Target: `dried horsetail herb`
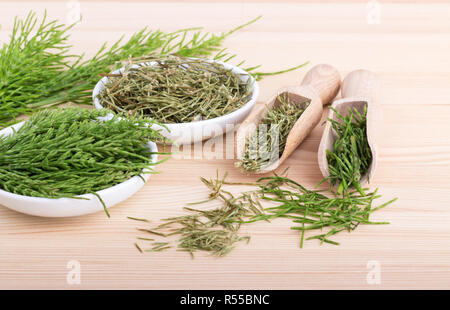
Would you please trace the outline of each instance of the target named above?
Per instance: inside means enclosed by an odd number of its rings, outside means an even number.
[[[98,95],[102,105],[116,112],[148,116],[162,123],[183,123],[215,118],[232,112],[243,106],[249,99],[251,95],[250,78],[245,83],[241,80],[240,76],[220,64],[205,60],[170,55],[162,58],[139,59],[138,63],[129,62],[122,74],[109,75],[109,81],[105,86],[105,90]],[[152,61],[156,64],[149,66],[145,61]]]
[[[135,246],[137,250],[141,253],[143,253],[143,251],[140,246],[136,243],[134,243]]]
[[[288,135],[296,122],[308,106],[309,102],[295,103],[285,93],[279,95],[277,98],[279,105],[269,110],[264,118],[255,131],[246,141],[244,157],[235,165],[245,171],[252,172],[260,170],[268,166],[281,157],[285,147]]]
[[[79,108],[66,108],[68,109],[43,110],[34,115],[19,129],[13,135],[0,137],[0,188],[11,193],[33,197],[60,198],[64,197],[82,199],[76,196],[91,193],[97,196],[105,208],[105,212],[109,216],[108,212],[103,202],[96,192],[123,182],[134,176],[138,176],[144,173],[154,173],[152,167],[156,164],[150,162],[149,158],[152,153],[145,145],[149,142],[164,139],[159,133],[146,125],[150,120],[136,117],[120,118],[116,115],[110,118],[111,111],[105,110],[96,111]]]
[[[361,177],[367,172],[372,160],[372,153],[368,143],[366,123],[367,107],[365,106],[362,114],[355,108],[351,109],[349,108],[347,114],[344,116],[336,110],[332,108],[338,120],[329,119],[336,134],[337,138],[334,143],[333,151],[327,150],[326,154],[329,167],[330,176],[327,178],[332,185],[338,185],[337,193],[341,194],[349,191],[349,187],[353,186],[361,195],[365,195],[360,183]]]
[[[219,178],[208,180],[202,177],[201,180],[211,191],[209,199],[206,201],[189,204],[191,205],[200,204],[218,199],[224,202],[220,207],[205,210],[195,209],[191,207],[184,208],[190,214],[182,216],[163,219],[164,223],[149,230],[140,228],[136,229],[142,232],[146,231],[152,234],[158,234],[161,236],[167,237],[175,235],[179,236],[177,249],[183,251],[189,252],[192,257],[196,251],[206,251],[216,256],[223,256],[227,254],[235,247],[236,243],[244,240],[249,241],[249,236],[239,236],[240,223],[239,222],[250,216],[263,212],[258,205],[247,206],[248,203],[253,204],[253,200],[250,193],[246,193],[239,197],[235,197],[229,192],[221,188],[225,181],[226,175],[221,179]],[[243,201],[248,201],[244,204],[243,205]]]
[[[130,217],[126,217],[129,219],[137,221],[145,222],[149,222],[149,220],[142,218]]]
[[[296,182],[286,177],[276,175],[262,178],[254,183],[238,183],[226,182],[226,174],[221,178],[217,177],[210,180],[204,178],[200,179],[210,190],[209,199],[200,203],[219,201],[221,206],[208,209],[202,209],[184,208],[190,213],[187,215],[164,219],[164,223],[150,230],[153,234],[156,230],[161,236],[168,237],[175,235],[179,237],[176,241],[178,250],[188,252],[192,255],[198,251],[205,251],[217,256],[223,256],[227,254],[241,241],[249,241],[250,236],[241,236],[239,232],[241,225],[261,221],[269,221],[279,218],[287,218],[300,225],[291,227],[291,229],[301,231],[300,245],[302,249],[304,240],[318,240],[322,243],[340,244],[329,238],[343,231],[352,231],[362,224],[381,225],[389,222],[374,222],[369,219],[372,213],[392,203],[394,199],[376,207],[373,206],[373,201],[381,196],[377,194],[377,190],[363,195],[358,192],[348,192],[345,197],[332,196],[328,197],[318,190],[310,190]],[[225,185],[254,185],[256,189],[248,191],[235,195],[224,189]],[[327,231],[305,238],[305,233],[316,230]],[[276,206],[263,208],[262,201],[270,202]],[[137,229],[144,232],[146,229]]]

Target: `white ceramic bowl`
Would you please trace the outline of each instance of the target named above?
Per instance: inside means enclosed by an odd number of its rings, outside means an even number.
[[[252,109],[259,95],[259,87],[257,81],[247,72],[238,67],[219,61],[213,61],[222,65],[227,69],[231,69],[235,73],[240,75],[242,81],[247,82],[249,78],[252,89],[252,93],[248,102],[238,109],[228,114],[216,118],[205,120],[186,123],[164,124],[167,128],[157,125],[151,127],[156,130],[160,130],[161,134],[178,144],[189,144],[202,141],[222,134],[234,128],[234,126],[242,122]],[[103,77],[96,85],[93,91],[93,95],[94,106],[98,109],[102,109],[103,107],[97,95],[104,90],[105,85],[108,81],[108,77]],[[123,67],[112,72],[112,74],[122,73],[125,68]],[[146,65],[152,66],[158,64],[155,62],[147,62]],[[136,64],[132,67],[138,67]]]
[[[87,194],[78,196],[86,199],[62,198],[55,199],[25,196],[8,192],[0,189],[0,204],[10,209],[23,213],[36,216],[49,217],[70,217],[83,215],[101,211],[104,212],[103,206],[97,197],[92,194]],[[107,208],[109,208],[127,199],[139,190],[145,184],[139,176],[134,176],[126,181],[109,188],[96,192],[103,200]],[[6,136],[11,135],[22,126],[26,122],[22,122],[6,128],[0,131],[0,136]],[[158,151],[156,144],[149,141],[148,146],[153,153]],[[150,159],[154,164],[158,158],[157,154],[152,154]],[[146,173],[141,175],[146,182],[149,178],[150,174]]]

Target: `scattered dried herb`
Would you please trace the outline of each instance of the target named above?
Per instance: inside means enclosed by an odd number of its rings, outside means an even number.
[[[151,238],[137,237],[138,240],[150,241],[154,241],[156,239]]]
[[[245,171],[252,172],[260,170],[272,164],[281,157],[284,150],[289,133],[295,124],[307,107],[310,102],[305,102],[297,103],[290,99],[285,92],[277,97],[279,105],[269,110],[264,118],[255,130],[246,141],[245,150],[243,158],[235,165]]]
[[[127,217],[127,218],[132,220],[145,222],[149,222],[149,220],[142,218],[131,217]]]
[[[140,231],[146,231],[153,234],[157,231],[159,235],[166,236],[179,235],[178,246],[178,250],[188,252],[192,255],[197,251],[207,251],[217,256],[223,256],[229,253],[234,247],[237,242],[244,240],[249,240],[249,236],[239,236],[238,233],[240,226],[240,222],[252,215],[258,214],[263,211],[253,205],[250,209],[246,204],[242,204],[242,200],[247,200],[249,204],[254,202],[247,193],[240,197],[235,197],[229,192],[222,189],[222,186],[225,181],[225,175],[221,180],[218,175],[216,179],[209,180],[201,178],[202,182],[211,190],[210,198],[206,201],[220,199],[225,202],[222,206],[208,210],[200,210],[188,207],[184,208],[191,214],[183,216],[164,219],[164,223],[150,230],[142,229],[137,229]],[[194,203],[190,205],[199,204],[200,203]]]
[[[250,78],[246,83],[242,81],[240,75],[234,73],[220,64],[205,60],[170,55],[166,57],[140,59],[137,63],[131,62],[126,66],[123,74],[110,75],[104,90],[98,96],[102,106],[117,112],[148,116],[162,123],[182,123],[214,118],[230,113],[244,105],[249,99],[251,95]],[[147,61],[152,61],[154,65],[148,65]]]
[[[135,246],[137,250],[141,253],[143,253],[143,251],[140,246],[136,243],[134,243]]]
[[[347,192],[345,197],[332,196],[328,197],[319,190],[309,190],[298,183],[286,177],[277,175],[262,178],[254,183],[238,183],[226,182],[226,173],[221,179],[218,174],[215,179],[209,179],[201,178],[202,182],[210,189],[209,199],[195,204],[217,201],[221,202],[221,206],[208,209],[194,209],[190,207],[184,209],[190,213],[186,215],[164,219],[162,224],[153,228],[150,232],[157,232],[164,237],[179,236],[176,242],[179,251],[189,252],[193,256],[196,251],[205,251],[217,256],[223,256],[227,254],[241,241],[249,241],[250,236],[241,236],[239,232],[241,225],[261,221],[270,221],[277,218],[289,218],[299,225],[290,228],[301,231],[300,247],[303,247],[306,232],[315,230],[326,231],[306,238],[306,240],[318,239],[321,243],[340,244],[329,238],[343,231],[352,231],[361,224],[370,224],[374,225],[387,224],[389,222],[374,222],[369,220],[370,214],[396,201],[394,199],[376,207],[373,206],[373,201],[381,196],[377,194],[377,190],[363,195],[358,192]],[[227,185],[249,185],[257,188],[235,195],[223,188]],[[276,205],[263,208],[262,201]]]
[[[300,247],[302,247],[306,231],[328,229],[327,232],[316,235],[306,238],[306,240],[318,239],[322,242],[338,245],[339,243],[330,239],[330,237],[345,230],[349,232],[355,229],[361,224],[369,224],[373,225],[390,224],[387,222],[374,222],[369,220],[370,214],[394,202],[397,198],[391,200],[377,207],[373,207],[373,200],[382,197],[377,194],[378,189],[363,196],[358,192],[349,192],[343,197],[335,196],[329,197],[325,195],[319,190],[310,190],[298,183],[285,177],[276,176],[262,178],[258,181],[261,195],[261,199],[273,202],[278,204],[274,207],[265,208],[266,213],[258,216],[248,221],[248,223],[263,220],[269,220],[282,217],[292,219],[294,223],[300,223],[300,226],[291,227],[291,229],[302,231]]]
[[[362,114],[355,108],[349,109],[346,115],[344,116],[336,110],[332,108],[336,116],[336,120],[330,119],[333,129],[337,135],[337,139],[335,140],[333,150],[327,150],[327,159],[329,167],[330,176],[327,178],[332,185],[338,185],[337,193],[349,192],[349,187],[353,186],[361,195],[365,195],[360,183],[361,177],[367,172],[372,160],[372,153],[368,143],[366,123],[367,107],[365,106]]]
[[[68,108],[66,109],[43,110],[34,115],[19,129],[13,135],[0,137],[0,189],[16,194],[35,197],[58,198],[64,197],[82,199],[79,195],[91,193],[97,196],[105,208],[105,212],[109,216],[108,212],[103,202],[96,192],[110,187],[125,181],[134,176],[138,176],[144,173],[154,173],[153,166],[158,163],[149,162],[152,153],[147,146],[148,141],[155,141],[164,139],[159,133],[145,125],[152,120],[135,117],[121,118],[107,110],[96,111],[79,108]]]
[[[170,243],[166,242],[153,242],[152,244],[152,248],[144,250],[147,252],[160,252],[170,248],[172,247],[167,245]]]

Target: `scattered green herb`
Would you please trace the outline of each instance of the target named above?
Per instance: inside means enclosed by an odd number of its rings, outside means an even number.
[[[285,92],[277,97],[279,104],[273,108],[268,110],[267,114],[255,130],[246,141],[245,150],[243,157],[236,165],[245,171],[252,172],[260,170],[270,165],[281,157],[284,150],[289,133],[295,124],[307,107],[309,102],[296,103],[291,100]]]
[[[158,163],[150,162],[149,157],[153,154],[147,147],[148,141],[155,141],[164,139],[161,135],[145,125],[152,120],[136,117],[120,118],[107,110],[90,110],[79,108],[66,108],[68,109],[43,110],[34,115],[19,129],[13,135],[0,137],[0,188],[11,193],[34,197],[57,198],[65,197],[82,199],[79,195],[91,193],[97,196],[105,208],[105,212],[109,216],[108,212],[103,202],[96,192],[120,183],[134,176],[138,176],[144,173],[154,173],[153,166]]]
[[[331,237],[343,231],[352,231],[361,224],[388,224],[388,222],[375,222],[368,220],[371,214],[395,201],[395,199],[373,208],[373,201],[381,196],[375,191],[362,195],[358,192],[348,192],[345,197],[328,197],[318,190],[309,190],[298,183],[286,177],[278,176],[264,177],[253,183],[238,183],[226,182],[226,173],[221,179],[218,175],[215,179],[208,180],[202,177],[201,181],[210,189],[209,199],[201,202],[220,201],[222,206],[206,209],[195,209],[188,207],[184,209],[191,214],[165,219],[163,223],[149,231],[153,234],[156,230],[161,236],[169,237],[174,235],[178,236],[177,244],[178,250],[189,252],[192,256],[197,251],[206,251],[216,256],[223,256],[227,254],[241,241],[249,241],[250,237],[238,235],[242,224],[251,223],[259,221],[268,221],[278,218],[288,218],[299,225],[290,228],[301,231],[300,247],[303,247],[306,232],[317,230],[326,231],[316,235],[306,237],[306,240],[316,239],[326,243],[338,245]],[[227,185],[245,185],[256,186],[256,189],[235,195],[223,188]],[[263,208],[262,201],[276,205],[269,207]]]
[[[367,172],[372,160],[372,153],[367,138],[366,118],[367,110],[366,106],[361,114],[356,108],[349,109],[345,117],[332,107],[337,119],[329,119],[337,136],[335,141],[333,150],[327,150],[327,157],[330,175],[328,178],[332,185],[338,184],[337,192],[340,194],[349,191],[349,187],[353,186],[360,194],[364,196],[364,191],[360,184],[361,177]]]
[[[98,97],[103,106],[117,112],[148,116],[162,123],[181,123],[214,118],[230,113],[244,105],[249,99],[251,95],[250,78],[246,83],[242,81],[239,75],[234,73],[220,64],[205,60],[171,55],[167,57],[145,59],[155,64],[150,66],[141,60],[136,64],[132,62],[127,65],[123,74],[110,75],[104,90]]]

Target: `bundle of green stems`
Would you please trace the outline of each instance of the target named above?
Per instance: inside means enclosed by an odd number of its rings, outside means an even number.
[[[291,219],[295,224],[291,229],[301,231],[300,248],[305,240],[318,240],[322,243],[327,243],[338,245],[331,237],[343,231],[352,231],[361,224],[380,225],[389,222],[375,222],[368,219],[372,213],[392,203],[395,199],[375,207],[372,202],[381,196],[375,191],[362,195],[358,192],[348,192],[344,198],[335,195],[327,196],[319,190],[310,190],[295,181],[284,176],[276,175],[262,178],[254,183],[235,183],[226,181],[226,173],[222,178],[217,175],[215,179],[201,179],[210,191],[209,199],[195,204],[205,203],[212,201],[219,202],[220,206],[202,209],[186,208],[187,215],[164,219],[162,224],[150,229],[138,228],[139,231],[152,234],[160,238],[166,238],[172,236],[179,236],[175,242],[179,251],[186,251],[192,255],[198,251],[205,251],[217,256],[223,256],[227,254],[241,241],[249,241],[249,236],[239,234],[240,225],[261,221],[270,221],[279,218]],[[257,188],[235,195],[224,187],[228,185],[245,185]],[[317,230],[321,233],[305,237],[310,232]],[[171,248],[168,241],[163,249]],[[270,207],[263,207],[264,202],[269,203]],[[148,251],[155,251],[154,244]],[[146,238],[138,237],[141,241],[145,242]],[[137,248],[142,248],[136,244]]]
[[[111,111],[105,110],[90,110],[79,108],[68,108],[64,109],[42,110],[34,115],[19,129],[11,136],[0,136],[0,188],[11,193],[33,197],[60,198],[64,197],[82,199],[79,195],[91,193],[97,196],[105,208],[105,212],[109,215],[104,203],[96,192],[123,182],[134,176],[139,176],[144,173],[154,173],[153,166],[158,163],[153,163],[150,158],[152,153],[148,147],[148,141],[162,141],[163,137],[156,131],[147,126],[151,120],[137,117],[120,117],[111,115]]]
[[[268,109],[267,114],[247,140],[245,146],[245,151],[242,158],[236,165],[245,171],[252,172],[260,170],[270,165],[281,157],[285,147],[288,135],[296,122],[308,106],[309,102],[305,102],[297,103],[290,99],[285,92],[277,97],[278,104],[274,108]]]
[[[122,37],[110,45],[105,42],[91,58],[71,53],[70,32],[75,24],[67,26],[57,20],[49,20],[45,13],[42,18],[38,18],[35,12],[31,12],[24,18],[15,18],[9,42],[0,46],[0,128],[5,127],[19,121],[22,115],[30,115],[36,110],[70,103],[90,105],[92,103],[91,92],[102,73],[106,73],[119,68],[123,66],[123,62],[131,58],[147,56],[153,54],[161,56],[172,54],[187,57],[206,57],[217,51],[214,59],[225,61],[231,60],[235,55],[231,55],[224,49],[219,48],[228,36],[259,19],[258,17],[229,31],[217,35],[204,32],[199,28],[190,28],[168,33],[158,30],[153,31],[146,28],[136,32],[127,39]],[[285,70],[267,73],[255,71],[259,66],[246,68],[257,80],[266,75],[278,74],[300,68],[305,64]],[[238,66],[244,65],[241,61]]]
[[[336,134],[337,138],[333,145],[333,150],[327,150],[327,158],[330,174],[328,179],[332,185],[338,185],[337,192],[340,194],[349,191],[349,187],[354,187],[361,195],[365,195],[360,183],[361,177],[366,174],[372,161],[372,153],[368,143],[366,123],[367,108],[365,105],[362,113],[355,108],[349,109],[344,116],[336,110],[332,108],[336,116],[336,119],[329,119]]]
[[[162,123],[183,123],[214,118],[233,112],[243,106],[250,99],[252,87],[248,76],[246,82],[242,81],[241,76],[226,68],[221,64],[206,60],[170,55],[171,56],[142,59],[129,63],[122,74],[108,75],[108,83],[98,97],[103,106],[117,112],[142,115],[148,116]]]

